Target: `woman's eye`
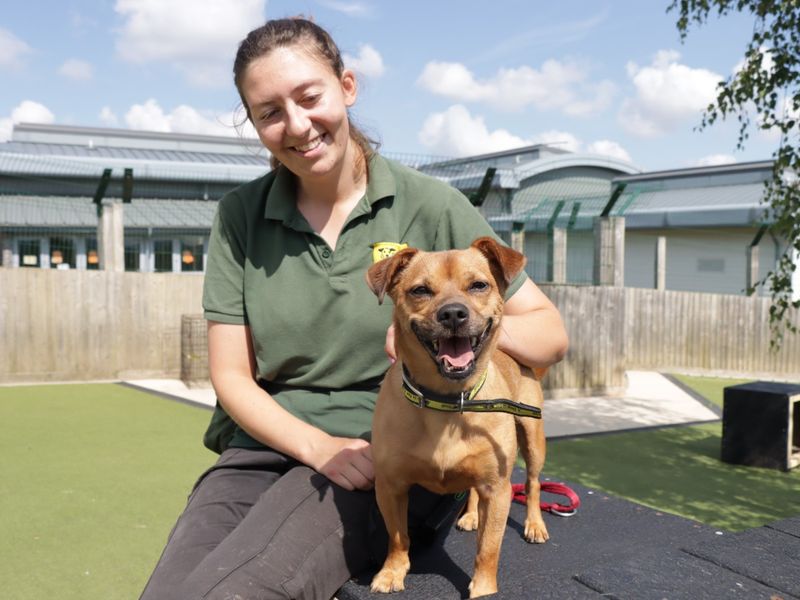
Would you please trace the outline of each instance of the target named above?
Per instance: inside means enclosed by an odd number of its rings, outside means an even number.
[[[428,287],[424,285],[419,285],[411,288],[410,293],[413,296],[419,297],[423,297],[432,295],[432,290]]]
[[[469,287],[469,291],[483,291],[489,288],[489,284],[484,281],[474,281]]]
[[[271,110],[269,111],[263,112],[259,118],[260,121],[268,121],[272,119],[278,114],[278,110]]]

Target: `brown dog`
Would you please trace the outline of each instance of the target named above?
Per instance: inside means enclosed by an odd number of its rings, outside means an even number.
[[[374,415],[372,445],[377,500],[390,537],[386,562],[371,583],[372,592],[402,591],[409,567],[407,523],[408,489],[415,483],[441,495],[471,489],[466,511],[458,523],[460,529],[478,529],[477,552],[469,597],[495,593],[499,553],[511,501],[510,475],[516,458],[518,439],[527,468],[527,513],[524,536],[530,542],[544,543],[549,537],[539,508],[539,474],[544,462],[545,437],[539,416],[543,402],[541,388],[533,372],[496,349],[503,309],[503,296],[509,283],[523,268],[526,257],[486,236],[475,241],[469,249],[430,253],[408,248],[371,266],[367,274],[368,284],[381,302],[387,293],[395,303],[393,316],[397,362],[391,367],[381,387]]]

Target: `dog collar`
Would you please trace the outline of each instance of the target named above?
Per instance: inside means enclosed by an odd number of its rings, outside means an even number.
[[[403,393],[406,399],[416,406],[446,412],[502,412],[521,417],[527,417],[541,419],[542,413],[540,408],[516,402],[508,399],[473,400],[483,386],[489,371],[484,372],[477,384],[469,392],[465,391],[459,394],[447,395],[437,393],[420,386],[412,381],[406,367],[402,364]]]

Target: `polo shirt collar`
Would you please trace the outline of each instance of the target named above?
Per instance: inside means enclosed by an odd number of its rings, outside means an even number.
[[[267,196],[264,217],[286,223],[292,222],[297,215],[296,202],[296,178],[286,167],[278,167],[275,173],[275,178]],[[375,152],[370,160],[369,165],[369,179],[366,194],[367,203],[371,205],[380,200],[387,197],[393,197],[396,193],[396,181],[386,160]]]

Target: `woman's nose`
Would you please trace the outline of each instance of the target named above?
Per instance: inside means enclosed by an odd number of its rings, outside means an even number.
[[[302,137],[307,133],[310,126],[310,120],[306,112],[300,107],[295,106],[286,109],[285,113],[286,117],[285,122],[286,134],[293,137]]]

